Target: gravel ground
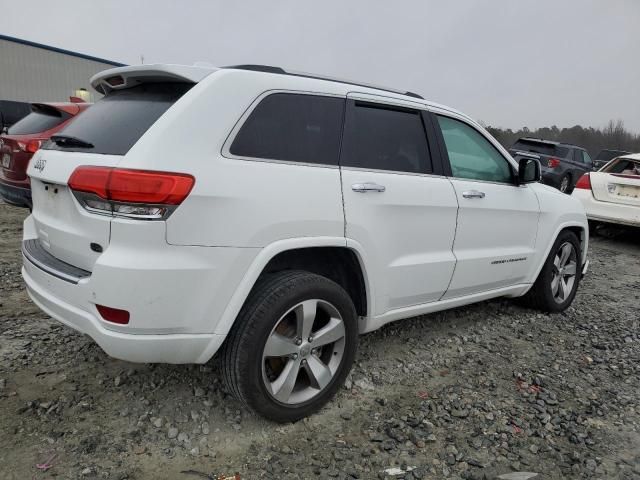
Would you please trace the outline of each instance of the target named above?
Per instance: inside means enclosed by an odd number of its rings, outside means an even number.
[[[572,478],[640,479],[640,300],[640,233],[634,230],[613,237],[595,236],[590,250],[591,272],[583,281],[574,305],[563,314],[547,315],[520,307],[512,301],[499,300],[395,323],[362,338],[359,358],[347,385],[327,407],[309,419],[288,426],[275,425],[245,412],[223,389],[215,362],[205,366],[134,365],[108,358],[92,341],[48,318],[29,301],[20,278],[20,225],[27,211],[0,204],[0,478],[5,479],[47,478],[170,479],[213,478],[238,472],[243,479],[372,478],[437,478],[492,479],[510,472],[536,472],[539,479]]]

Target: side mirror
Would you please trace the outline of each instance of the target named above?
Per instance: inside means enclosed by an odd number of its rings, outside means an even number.
[[[520,185],[524,184],[540,182],[541,178],[541,166],[539,160],[530,158],[522,158],[519,160],[518,177],[518,182]]]

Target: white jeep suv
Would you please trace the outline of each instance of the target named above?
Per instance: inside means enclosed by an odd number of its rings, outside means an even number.
[[[501,296],[528,298],[531,305],[555,313],[570,306],[587,263],[588,224],[580,202],[538,182],[541,168],[535,160],[523,159],[520,165],[477,123],[455,110],[425,101],[418,95],[288,72],[276,67],[248,65],[216,69],[173,65],[148,65],[111,69],[92,77],[92,86],[105,96],[57,135],[35,155],[29,168],[34,210],[24,223],[23,276],[30,296],[47,314],[91,337],[111,356],[134,362],[206,363],[218,352],[227,386],[246,406],[275,421],[294,421],[322,407],[343,383],[353,363],[359,336],[393,321]]]

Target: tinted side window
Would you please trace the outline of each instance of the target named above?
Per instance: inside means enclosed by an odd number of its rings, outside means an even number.
[[[574,159],[576,162],[583,163],[583,158],[582,151],[580,150],[576,149],[572,152],[574,153]]]
[[[585,151],[583,151],[583,159],[585,164],[590,165],[592,164],[592,160],[588,153]]]
[[[337,165],[339,152],[344,103],[344,99],[311,95],[278,93],[266,96],[252,112],[239,131],[230,148],[230,153],[237,156],[321,164]]]
[[[452,171],[454,177],[505,183],[511,183],[513,176],[512,169],[509,163],[487,139],[472,127],[460,121],[448,117],[438,116],[438,120],[444,139]]]
[[[93,147],[71,147],[58,145],[53,142],[48,142],[44,148],[72,151],[86,151],[92,153],[120,155],[124,155],[165,112],[185,93],[193,86],[192,84],[172,83],[149,83],[122,90],[114,90],[80,114],[58,134],[75,137],[93,145]]]
[[[555,156],[563,159],[567,157],[569,153],[569,149],[567,147],[557,146],[555,148]]]
[[[405,109],[399,109],[373,104],[356,102],[348,114],[345,128],[341,161],[342,166],[416,173],[432,173],[432,169],[425,129],[420,111]]]

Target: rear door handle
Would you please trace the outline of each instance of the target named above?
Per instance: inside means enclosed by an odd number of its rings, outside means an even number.
[[[387,189],[385,186],[370,182],[363,183],[357,183],[352,185],[352,190],[359,193],[376,192],[383,192]]]
[[[485,197],[485,193],[477,190],[469,190],[471,191],[466,191],[462,193],[462,196],[469,199],[474,198],[480,198],[480,199]]]

